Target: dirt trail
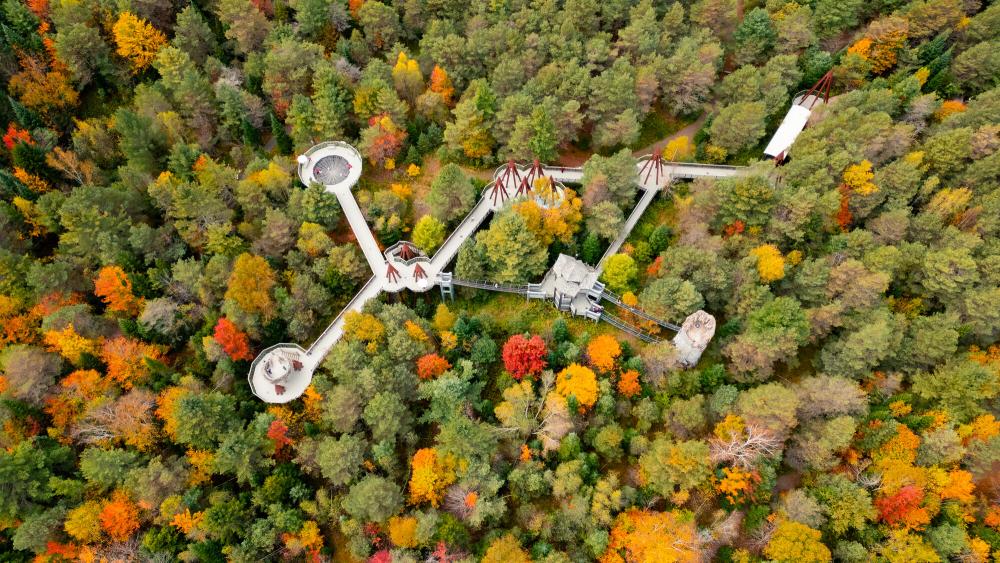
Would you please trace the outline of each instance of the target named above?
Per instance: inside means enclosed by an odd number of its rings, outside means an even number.
[[[668,142],[681,136],[686,136],[693,141],[694,136],[701,127],[707,118],[709,112],[706,111],[693,122],[672,134],[653,143],[645,147],[640,148],[632,151],[634,156],[641,156],[662,151]]]

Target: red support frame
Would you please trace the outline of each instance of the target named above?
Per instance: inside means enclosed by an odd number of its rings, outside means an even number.
[[[415,257],[416,253],[412,246],[408,242],[404,242],[401,246],[399,252],[399,256],[403,261],[409,260]]]
[[[390,263],[386,262],[387,268],[387,278],[391,283],[396,283],[400,280],[400,275],[397,269]]]
[[[416,264],[414,271],[414,279],[426,279],[427,275],[425,271],[420,264]]]
[[[802,99],[803,104],[809,97],[814,95],[814,99],[809,104],[808,109],[812,110],[821,93],[823,96],[824,103],[828,103],[833,77],[833,72],[831,69],[819,79],[806,93]]]
[[[644,172],[645,174],[642,180],[643,184],[647,183],[651,174],[655,173],[654,181],[657,186],[659,185],[660,177],[663,172],[663,162],[661,154],[657,152],[653,155],[646,162],[640,170],[640,177]]]
[[[529,191],[533,185],[533,181],[538,178],[545,176],[543,168],[538,159],[534,159],[532,165],[527,174],[525,178]]]

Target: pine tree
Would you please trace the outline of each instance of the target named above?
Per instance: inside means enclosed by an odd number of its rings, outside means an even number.
[[[292,154],[294,148],[292,140],[285,129],[283,125],[274,112],[269,114],[271,134],[275,141],[278,153],[282,155],[288,155]]]

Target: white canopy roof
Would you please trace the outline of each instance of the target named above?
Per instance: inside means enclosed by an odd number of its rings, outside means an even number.
[[[764,151],[765,155],[775,157],[784,152],[790,147],[797,137],[805,127],[811,114],[811,110],[800,105],[794,104],[790,109],[768,144]]]

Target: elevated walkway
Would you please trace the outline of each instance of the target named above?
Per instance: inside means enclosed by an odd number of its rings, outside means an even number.
[[[603,298],[639,317],[672,330],[678,327],[623,304],[618,297],[606,291],[598,279],[606,259],[618,251],[655,196],[675,178],[726,177],[743,174],[747,168],[693,163],[664,162],[657,156],[647,156],[636,160],[636,183],[644,193],[596,269],[563,254],[541,283],[520,285],[457,279],[444,270],[465,243],[492,213],[517,197],[533,197],[542,205],[550,205],[556,196],[563,197],[565,183],[580,184],[583,178],[582,167],[545,166],[537,162],[522,167],[512,162],[495,170],[493,182],[485,188],[479,201],[430,259],[407,243],[399,243],[382,252],[351,190],[361,176],[361,155],[347,143],[332,141],[317,145],[298,158],[300,179],[306,186],[318,181],[337,198],[373,274],[369,280],[307,350],[290,343],[275,345],[265,350],[252,362],[248,379],[253,393],[267,403],[285,403],[295,399],[308,388],[313,372],[343,335],[346,314],[351,311],[361,311],[366,303],[384,291],[392,292],[404,290],[425,291],[438,284],[444,297],[453,296],[453,288],[457,286],[522,295],[529,299],[550,299],[558,309],[594,320],[603,320],[647,342],[659,341],[655,336],[605,311],[600,302]],[[535,180],[543,175],[553,181],[550,201],[532,193]]]

